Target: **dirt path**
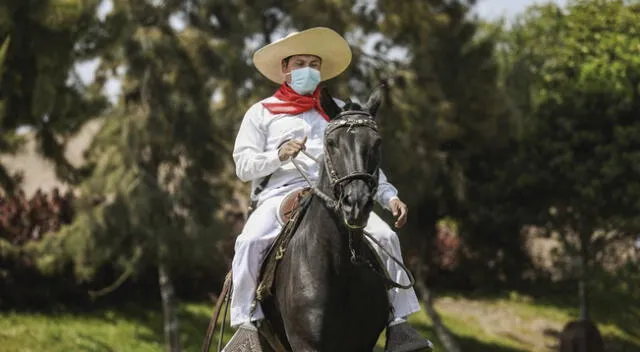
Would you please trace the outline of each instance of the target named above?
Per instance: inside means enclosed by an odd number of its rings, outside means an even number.
[[[563,326],[563,322],[536,314],[535,310],[525,310],[519,309],[512,303],[504,301],[476,301],[460,298],[445,298],[437,299],[436,307],[440,312],[464,321],[472,322],[487,335],[501,340],[509,339],[521,348],[532,351],[551,351],[556,340],[552,333],[559,332]]]

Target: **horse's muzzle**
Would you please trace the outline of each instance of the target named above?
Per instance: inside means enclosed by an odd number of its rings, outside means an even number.
[[[354,180],[344,186],[344,194],[340,201],[340,208],[345,224],[350,228],[364,228],[366,225],[373,206],[373,197],[366,183],[360,180]]]

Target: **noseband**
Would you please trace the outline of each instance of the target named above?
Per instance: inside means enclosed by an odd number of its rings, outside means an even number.
[[[333,190],[333,194],[336,199],[340,200],[344,198],[343,189],[343,185],[348,182],[355,180],[362,180],[366,183],[370,190],[371,194],[376,194],[378,185],[378,177],[379,173],[377,169],[373,174],[363,171],[354,171],[347,175],[340,177],[337,173],[330,155],[328,152],[326,142],[330,133],[342,128],[347,128],[347,131],[351,131],[354,128],[369,128],[373,130],[377,133],[379,132],[377,124],[369,113],[362,111],[347,111],[339,114],[330,122],[325,130],[324,157],[324,165],[328,175],[330,184]]]

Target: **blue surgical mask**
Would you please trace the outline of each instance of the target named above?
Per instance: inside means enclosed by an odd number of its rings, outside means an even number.
[[[303,67],[305,68],[296,69],[291,71],[291,81],[290,85],[292,89],[301,95],[305,95],[314,92],[321,80],[321,76],[319,71],[310,67]]]

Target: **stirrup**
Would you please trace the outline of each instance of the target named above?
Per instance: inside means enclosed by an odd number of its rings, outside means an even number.
[[[401,323],[387,328],[387,337],[385,349],[385,352],[421,352],[432,351],[433,345],[429,340],[424,337],[410,325],[406,322]]]
[[[222,352],[263,352],[260,341],[258,330],[252,323],[246,323],[241,325],[231,339],[223,349]]]

